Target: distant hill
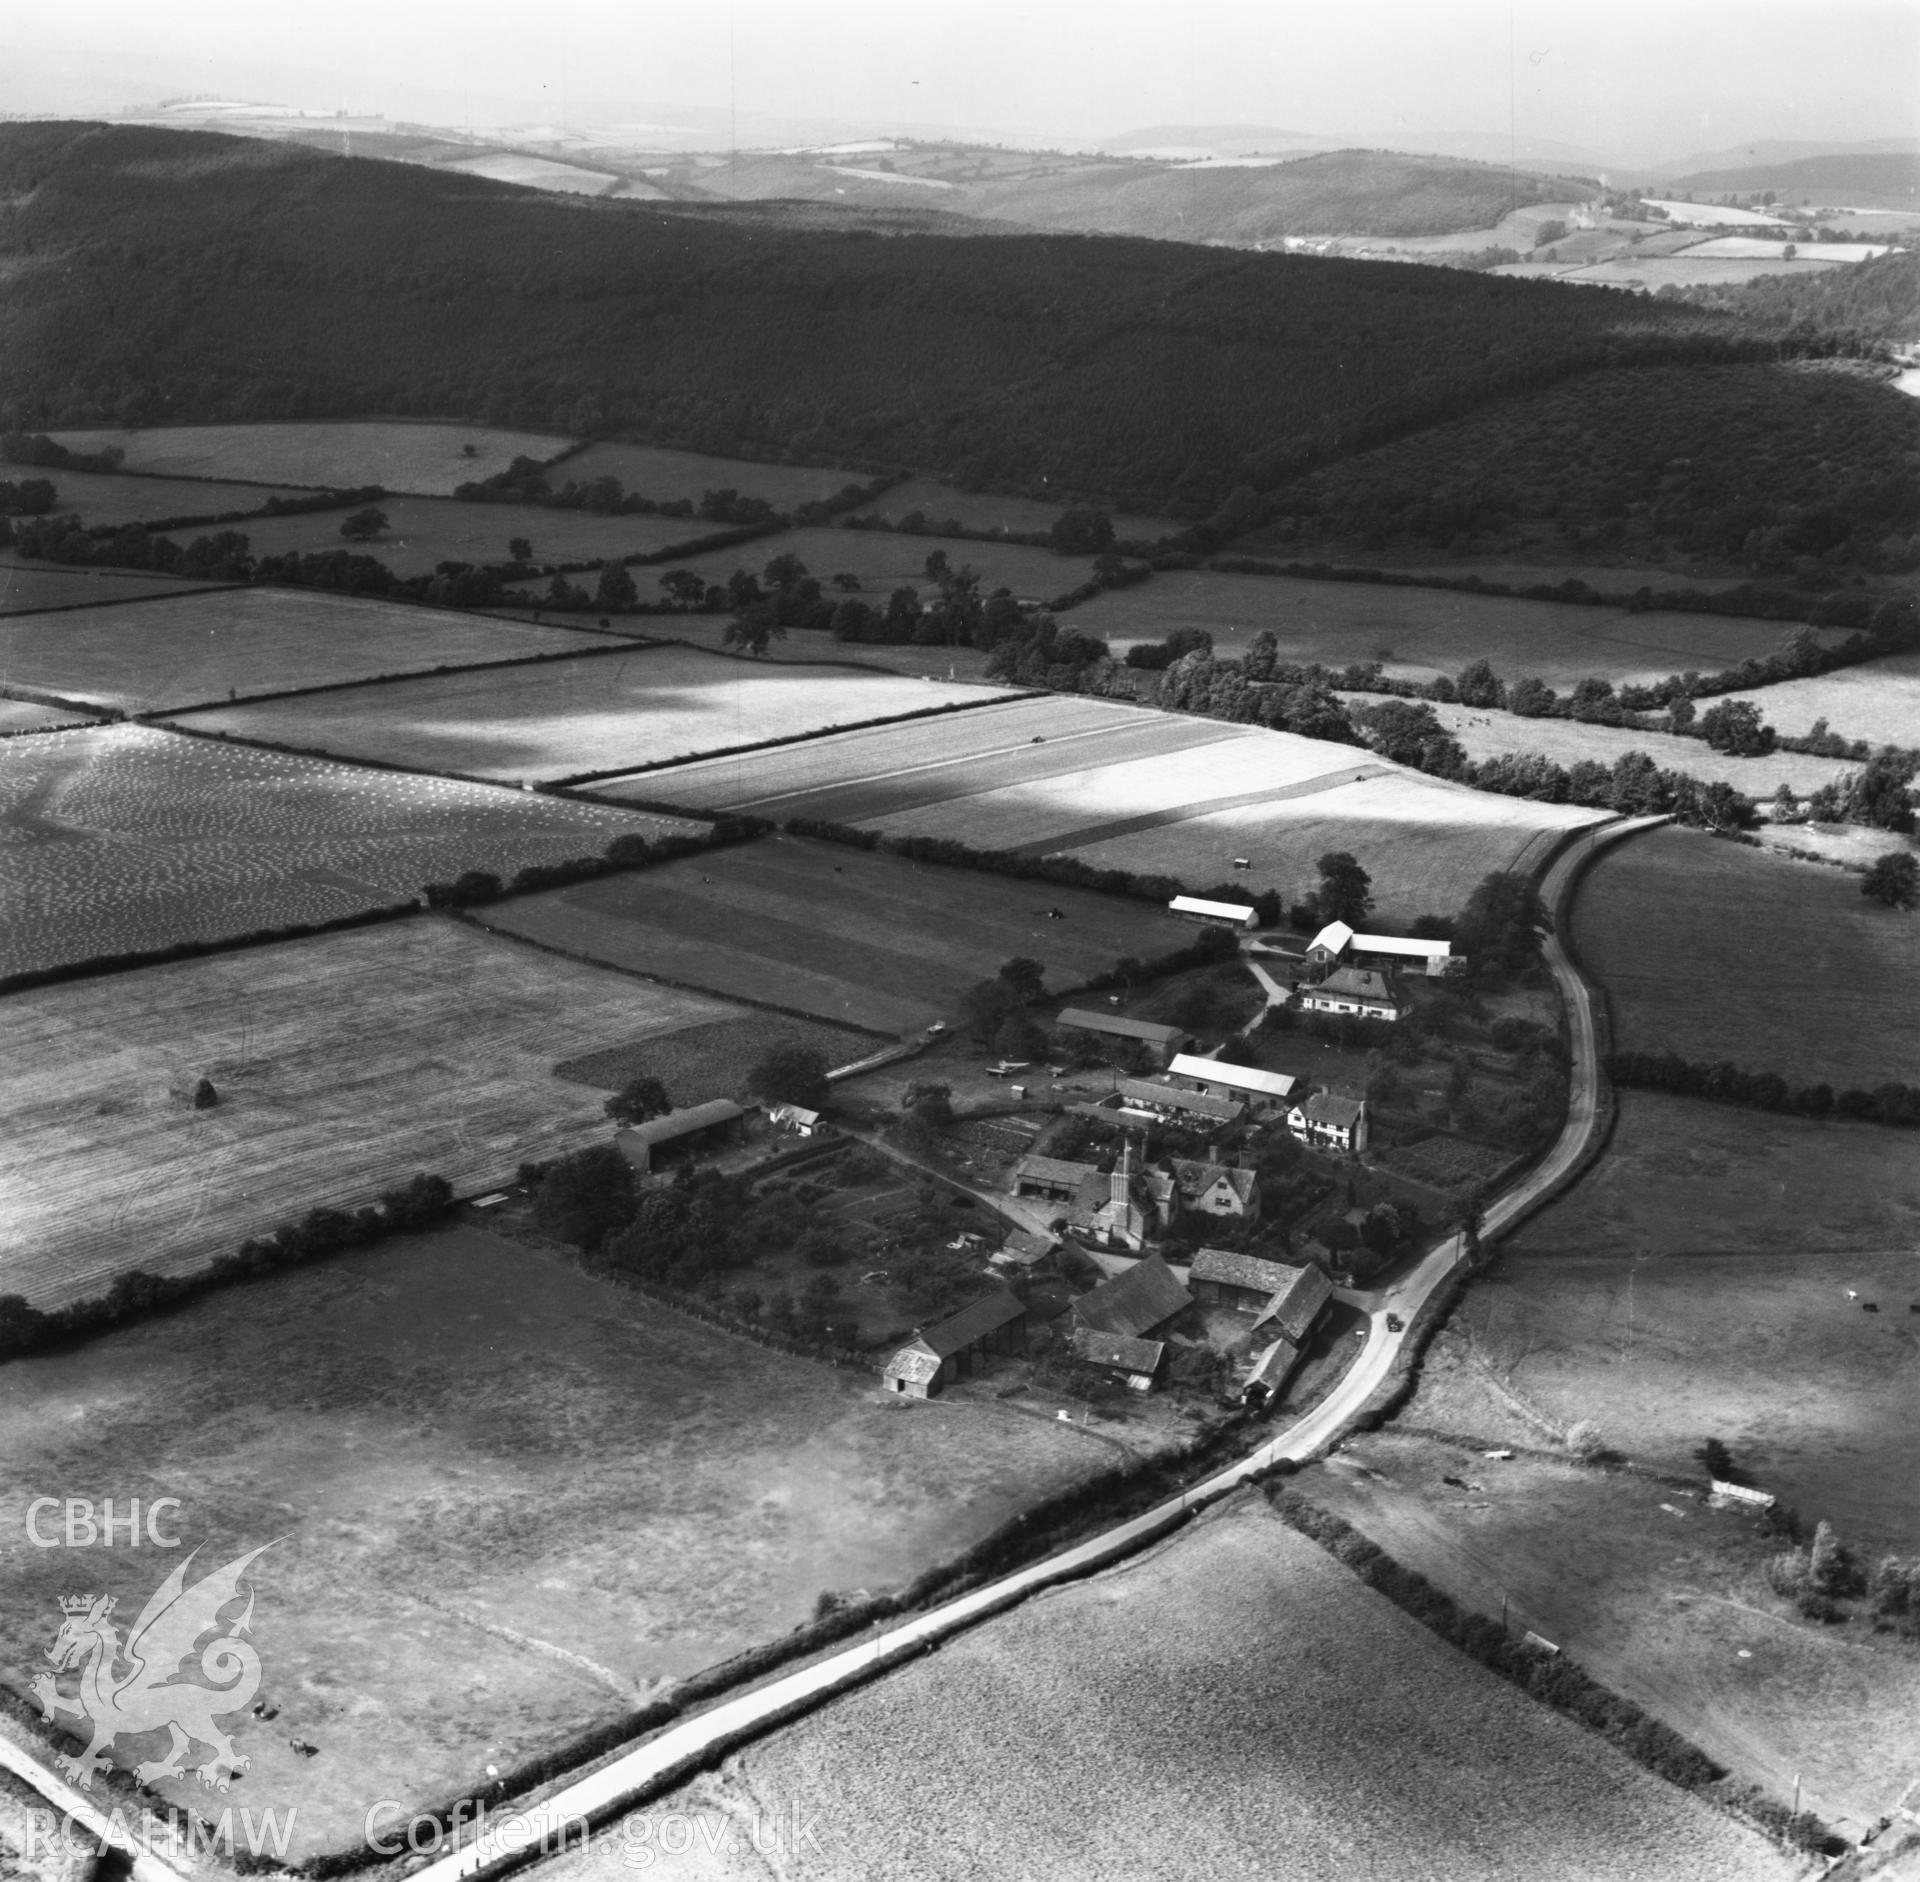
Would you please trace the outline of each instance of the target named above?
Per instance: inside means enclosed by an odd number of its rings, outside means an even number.
[[[0,428],[396,413],[645,437],[738,454],[896,466],[1045,495],[1094,494],[1120,508],[1205,515],[1239,485],[1270,487],[1310,465],[1517,392],[1615,363],[1743,356],[1756,348],[1720,317],[1600,290],[1439,270],[1063,235],[940,235],[785,226],[757,211],[684,213],[672,205],[566,200],[471,177],[212,134],[65,124],[0,124]]]
[[[1787,162],[1700,172],[1675,179],[1666,189],[1696,196],[1773,191],[1787,204],[1822,203],[1845,207],[1920,210],[1920,152],[1850,153],[1807,156]]]
[[[1226,156],[1256,153],[1308,152],[1336,148],[1345,140],[1302,133],[1271,126],[1248,124],[1163,124],[1136,129],[1098,140],[1098,149],[1117,155],[1148,154],[1163,151],[1178,151]]]
[[[1598,184],[1450,159],[1345,149],[1249,167],[1095,167],[970,188],[946,207],[1044,229],[1069,229],[1203,242],[1258,243],[1295,235],[1355,234],[1394,237],[1440,235],[1490,227],[1515,207],[1584,197]]]

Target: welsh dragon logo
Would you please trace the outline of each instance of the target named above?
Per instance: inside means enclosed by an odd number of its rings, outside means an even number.
[[[262,1663],[247,1636],[253,1618],[253,1592],[247,1591],[245,1610],[198,1653],[198,1670],[213,1686],[175,1677],[189,1669],[202,1637],[220,1626],[220,1611],[240,1596],[240,1578],[268,1543],[185,1587],[185,1576],[197,1550],[181,1561],[148,1600],[121,1646],[120,1629],[109,1621],[116,1601],[109,1595],[61,1597],[63,1621],[47,1658],[56,1672],[37,1676],[31,1686],[49,1721],[64,1713],[92,1723],[92,1740],[78,1756],[60,1755],[58,1764],[84,1789],[107,1761],[102,1754],[116,1739],[169,1730],[172,1742],[166,1758],[138,1763],[133,1774],[142,1783],[179,1775],[194,1743],[212,1746],[213,1755],[194,1772],[207,1787],[223,1790],[249,1764],[214,1720],[244,1709],[258,1690]],[[57,1679],[80,1667],[78,1697],[60,1694]]]

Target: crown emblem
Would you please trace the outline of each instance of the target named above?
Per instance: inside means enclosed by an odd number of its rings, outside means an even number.
[[[96,1597],[88,1595],[69,1595],[59,1597],[59,1604],[63,1612],[69,1615],[84,1615],[91,1611]],[[113,1598],[109,1597],[102,1612],[110,1612],[114,1604]]]

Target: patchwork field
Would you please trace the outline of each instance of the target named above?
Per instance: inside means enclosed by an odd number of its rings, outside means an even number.
[[[424,884],[483,868],[507,878],[523,866],[601,852],[620,833],[656,835],[690,827],[667,819],[445,779],[364,770],[131,725],[49,732],[0,742],[0,974],[40,969],[102,955],[240,936],[261,929],[328,920],[418,895]]]
[[[1906,1138],[1880,1127],[1776,1117],[1658,1093],[1626,1091],[1607,1156],[1576,1189],[1521,1230],[1455,1314],[1453,1327],[1498,1378],[1557,1423],[1592,1417],[1620,1450],[1667,1470],[1698,1471],[1690,1455],[1706,1436],[1720,1436],[1757,1481],[1814,1520],[1824,1516],[1871,1551],[1920,1552],[1920,1434],[1911,1415],[1917,1340],[1909,1303],[1920,1298],[1920,1163]],[[1434,1404],[1423,1420],[1472,1431],[1476,1425]],[[1849,1288],[1881,1310],[1865,1314]]]
[[[394,492],[448,496],[457,484],[496,475],[519,454],[546,461],[569,447],[571,440],[557,436],[466,425],[369,420],[62,430],[55,440],[83,453],[115,446],[124,452],[123,472],[301,486],[355,488],[376,484]]]
[[[277,944],[8,996],[9,1060],[0,1163],[8,1207],[0,1224],[0,1293],[21,1292],[40,1305],[97,1294],[127,1268],[182,1273],[317,1205],[358,1206],[423,1168],[467,1191],[510,1180],[520,1160],[553,1155],[608,1134],[601,1092],[553,1075],[555,1060],[737,1016],[739,1009],[486,937],[443,918],[424,919]],[[196,1112],[185,1101],[202,1075],[213,1080],[221,1103]]]
[[[77,514],[86,527],[156,521],[177,516],[207,516],[260,509],[271,498],[310,495],[292,487],[278,489],[256,483],[183,482],[177,479],[136,475],[74,472],[60,469],[32,470],[20,467],[10,470],[13,477],[43,477],[55,483],[58,495],[56,512]],[[329,512],[336,528],[343,512]]]
[[[863,517],[882,517],[893,523],[917,511],[933,524],[954,521],[969,529],[1003,529],[1017,533],[1048,532],[1063,514],[1064,506],[1035,499],[966,491],[933,480],[916,478],[890,488],[877,501],[856,513]],[[1123,541],[1156,542],[1186,527],[1173,518],[1109,512],[1116,538]],[[955,562],[965,559],[958,549],[949,544],[948,553]]]
[[[0,696],[0,734],[51,730],[93,722],[86,716],[66,709]]]
[[[1729,783],[1756,800],[1767,800],[1783,781],[1802,797],[1858,766],[1846,761],[1785,752],[1749,759],[1716,752],[1702,740],[1552,718],[1524,718],[1509,713],[1434,702],[1434,714],[1453,732],[1472,759],[1537,751],[1565,766],[1591,760],[1610,767],[1630,751],[1643,752],[1662,768]],[[1349,705],[1378,703],[1372,695],[1342,693]],[[1766,712],[1763,694],[1757,701]]]
[[[254,556],[321,553],[344,549],[377,559],[401,577],[428,575],[447,559],[486,565],[506,563],[512,538],[528,538],[539,563],[568,563],[656,552],[712,532],[713,524],[653,516],[604,516],[585,511],[526,505],[463,502],[449,498],[403,496],[379,500],[377,505],[390,524],[381,536],[347,543],[339,532],[347,511],[339,510],[254,519],[233,526],[247,536]],[[184,547],[194,532],[182,530],[175,538]],[[635,570],[635,580],[645,587],[649,571]],[[594,577],[580,579],[591,591]]]
[[[992,698],[982,687],[924,681],[872,671],[754,661],[686,647],[636,645],[626,651],[497,672],[449,673],[197,713],[189,721],[195,727],[358,758],[388,761],[507,781],[547,780],[687,757],[708,750],[800,737],[833,727]]]
[[[1912,996],[1920,971],[1920,921],[1863,899],[1856,875],[1687,832],[1662,828],[1610,850],[1586,877],[1575,909],[1574,936],[1584,962],[1609,993],[1619,1048],[1776,1071],[1793,1085],[1872,1086],[1890,1080],[1920,1083],[1920,1004]]]
[[[796,554],[809,572],[826,584],[839,572],[858,577],[865,599],[882,603],[897,586],[915,586],[926,600],[934,594],[934,584],[925,574],[925,562],[931,553],[944,552],[953,568],[971,566],[979,575],[983,595],[1005,585],[1023,599],[1044,600],[1067,592],[1091,578],[1092,557],[1055,556],[1048,550],[1016,544],[965,541],[821,527],[795,529],[676,561],[670,566],[696,571],[710,582],[725,582],[735,570],[759,571],[780,554]],[[644,590],[647,576],[667,573],[666,568],[635,573]],[[1073,624],[1087,627],[1076,610]]]
[[[601,636],[464,613],[307,591],[270,588],[228,589],[0,621],[0,682],[131,711],[186,707],[231,696],[335,684],[397,672],[415,672],[605,647]]]
[[[24,563],[0,554],[0,615],[82,607],[152,595],[178,595],[211,591],[211,585],[203,581],[117,571],[60,568],[36,563]]]
[[[1778,731],[1789,736],[1802,736],[1820,719],[1827,720],[1831,731],[1848,738],[1910,746],[1920,744],[1920,652],[1892,657],[1726,697],[1751,701]]]
[[[754,1853],[753,1824],[812,1822],[817,1846],[777,1857],[778,1873],[813,1882],[894,1874],[923,1878],[1207,1877],[1316,1882],[1337,1874],[1385,1882],[1634,1877],[1636,1882],[1755,1882],[1799,1873],[1759,1837],[1629,1762],[1622,1753],[1463,1658],[1256,1502],[1210,1517],[1136,1562],[1039,1597],[773,1734],[544,1869],[557,1882],[616,1882],[639,1849],[663,1875],[763,1879],[777,1870]],[[674,1814],[690,1818],[692,1853],[677,1861],[658,1829]]]
[[[1421,680],[1456,672],[1481,656],[1509,679],[1532,673],[1563,691],[1585,675],[1642,682],[1689,669],[1712,670],[1777,650],[1784,635],[1780,622],[1657,611],[1632,616],[1622,610],[1437,590],[1196,571],[1160,573],[1141,585],[1101,594],[1071,611],[1072,626],[1107,638],[1117,653],[1135,642],[1162,639],[1176,628],[1198,627],[1213,634],[1218,654],[1238,657],[1259,631],[1274,632],[1283,660],[1338,666],[1380,660],[1390,675]]]
[[[866,482],[860,473],[831,468],[739,460],[631,443],[597,443],[555,467],[549,480],[558,486],[570,481],[585,483],[611,474],[626,490],[658,501],[686,499],[697,503],[707,491],[733,489],[745,496],[764,500],[783,512],[837,495],[849,485]]]
[[[1635,1700],[1729,1769],[1731,1789],[1756,1784],[1781,1804],[1791,1804],[1799,1777],[1803,1807],[1856,1835],[1895,1806],[1911,1778],[1920,1661],[1911,1648],[1857,1626],[1825,1627],[1800,1619],[1765,1584],[1764,1564],[1777,1547],[1747,1515],[1717,1511],[1668,1484],[1524,1454],[1507,1462],[1391,1430],[1349,1440],[1331,1463],[1307,1471],[1297,1486],[1311,1500],[1345,1517],[1387,1552],[1480,1614],[1539,1632],[1611,1688]],[[1621,1863],[1572,1873],[1637,1877],[1640,1869]]]
[[[593,959],[856,1026],[896,1034],[954,1017],[959,995],[1016,955],[1041,959],[1053,988],[1078,984],[1123,956],[1163,954],[1191,937],[1191,930],[1154,904],[907,861],[898,857],[802,839],[774,837],[648,871],[512,900],[484,911],[488,925]]]
[[[384,1797],[427,1809],[639,1705],[666,1680],[714,1663],[810,1618],[821,1591],[899,1586],[1001,1523],[1025,1503],[1110,1461],[1112,1452],[1077,1431],[996,1406],[889,1403],[873,1378],[788,1358],[672,1314],[530,1247],[458,1227],[324,1261],[101,1338],[69,1353],[0,1368],[0,1451],[12,1461],[0,1515],[17,1535],[27,1499],[45,1482],[80,1496],[179,1496],[178,1532],[215,1564],[273,1540],[255,1568],[254,1631],[275,1720],[239,1719],[248,1807],[300,1808],[288,1861],[361,1843],[368,1808]],[[16,1691],[44,1664],[44,1649],[75,1570],[58,1552],[13,1548],[0,1557],[0,1665]],[[159,1569],[134,1556],[90,1564],[96,1583],[137,1606]],[[204,1810],[207,1795],[190,1777],[165,1794]],[[311,1761],[290,1750],[295,1737],[319,1747]],[[150,1742],[121,1741],[130,1763]]]

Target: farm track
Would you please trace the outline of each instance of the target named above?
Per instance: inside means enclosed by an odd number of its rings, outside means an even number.
[[[573,1821],[599,1822],[667,1789],[736,1747],[938,1646],[942,1640],[1017,1605],[1041,1589],[1101,1571],[1182,1526],[1190,1515],[1238,1489],[1274,1462],[1306,1460],[1334,1442],[1392,1377],[1418,1315],[1465,1257],[1461,1236],[1443,1239],[1396,1287],[1381,1294],[1368,1318],[1366,1343],[1349,1372],[1318,1407],[1244,1459],[1113,1529],[673,1726],[648,1742],[558,1790],[468,1846],[415,1872],[414,1882],[449,1882],[519,1866]],[[1662,820],[1640,818],[1577,836],[1548,868],[1541,890],[1557,931],[1546,938],[1547,959],[1573,1020],[1573,1093],[1563,1130],[1548,1155],[1484,1213],[1482,1237],[1504,1233],[1574,1180],[1594,1152],[1604,1111],[1593,996],[1558,938],[1579,879],[1597,850]],[[1396,1333],[1386,1323],[1390,1311],[1407,1323]]]

